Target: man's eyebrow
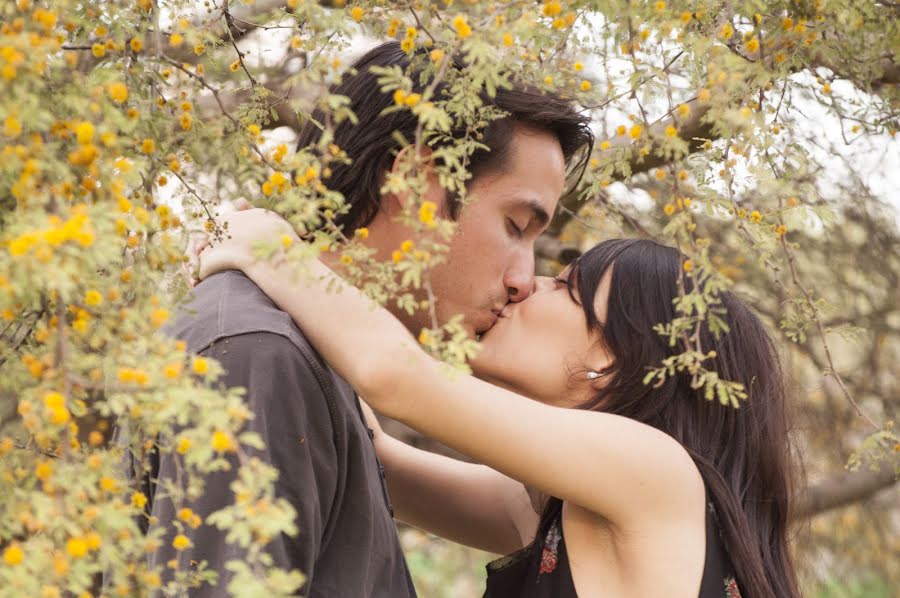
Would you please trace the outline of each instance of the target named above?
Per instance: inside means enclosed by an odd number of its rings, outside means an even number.
[[[542,227],[548,225],[551,219],[550,215],[542,205],[538,201],[531,199],[515,199],[513,203],[513,208],[526,208],[530,210],[535,218]]]

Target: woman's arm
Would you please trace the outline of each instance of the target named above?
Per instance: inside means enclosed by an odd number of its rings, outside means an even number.
[[[399,321],[385,309],[376,306],[357,289],[342,280],[318,260],[306,260],[302,266],[309,274],[298,279],[291,264],[252,260],[247,249],[253,239],[272,238],[281,220],[259,209],[230,215],[229,231],[235,238],[201,256],[201,273],[239,266],[284,310],[291,315],[313,345],[340,375],[347,379],[373,408],[540,492],[572,502],[608,518],[614,524],[634,521],[636,517],[681,517],[703,499],[703,485],[698,472],[687,453],[673,438],[651,427],[620,416],[547,406],[466,375],[448,376],[439,362],[425,353]]]
[[[452,541],[498,554],[509,554],[530,542],[537,527],[538,517],[522,484],[485,466],[461,461],[415,448],[385,433],[367,405],[362,403],[366,418],[374,432],[374,441],[377,453],[385,469],[385,479],[397,519]]]

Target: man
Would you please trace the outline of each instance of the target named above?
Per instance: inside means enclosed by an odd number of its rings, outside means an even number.
[[[267,443],[262,456],[280,472],[276,492],[296,508],[299,534],[275,538],[268,547],[278,567],[301,570],[308,578],[301,593],[310,598],[400,598],[416,595],[402,553],[380,467],[355,393],[311,348],[300,330],[247,278],[238,272],[223,272],[195,287],[193,298],[169,332],[188,343],[189,350],[220,360],[225,369],[224,384],[247,388],[246,403],[255,416],[248,425]],[[506,302],[524,300],[532,290],[534,242],[549,222],[558,201],[558,182],[591,138],[586,122],[568,101],[524,88],[500,90],[491,102],[511,115],[487,127],[482,140],[491,150],[478,152],[471,158],[469,193],[479,198],[463,210],[458,201],[446,195],[431,175],[428,194],[444,212],[459,221],[458,233],[450,243],[447,261],[430,274],[440,321],[462,313],[469,331],[478,335],[492,326]],[[367,243],[385,260],[409,237],[409,230],[394,217],[401,212],[403,198],[380,192],[386,173],[399,167],[397,132],[407,139],[415,138],[416,117],[406,110],[380,115],[394,100],[381,92],[370,66],[408,65],[409,57],[393,42],[376,47],[354,64],[357,74],[348,77],[332,92],[349,97],[359,124],[341,123],[333,141],[351,157],[350,165],[334,165],[327,186],[343,194],[351,208],[338,223],[349,237],[356,228],[368,227]],[[204,560],[220,574],[218,584],[197,589],[195,596],[222,596],[229,576],[223,564],[240,555],[219,530],[205,524],[187,532],[194,548],[176,552],[168,535],[151,558],[151,565],[176,560],[182,569]],[[233,501],[229,485],[236,475],[236,462],[230,471],[207,477],[204,497],[190,507],[203,517]],[[168,530],[177,516],[171,502],[151,494],[150,513]],[[177,478],[172,455],[161,455],[149,478],[157,483]],[[308,119],[300,133],[299,147],[316,143],[320,132]],[[397,314],[415,334],[426,324],[426,312],[412,314]]]

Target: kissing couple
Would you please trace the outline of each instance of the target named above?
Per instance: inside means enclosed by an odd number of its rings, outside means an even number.
[[[190,350],[222,362],[224,385],[245,387],[250,427],[266,441],[262,456],[279,471],[276,493],[296,508],[299,534],[274,538],[267,548],[279,568],[302,571],[308,577],[300,593],[309,598],[404,598],[416,595],[396,532],[394,518],[450,540],[505,556],[489,563],[485,598],[585,598],[669,596],[683,598],[791,598],[800,596],[787,542],[792,475],[783,380],[776,348],[756,315],[731,292],[719,292],[728,332],[715,336],[705,325],[698,331],[705,351],[715,351],[705,366],[724,379],[742,383],[748,395],[738,408],[706,400],[687,374],[674,374],[658,385],[643,384],[646,373],[680,351],[653,328],[677,317],[673,300],[694,284],[678,250],[648,240],[614,239],[598,243],[553,278],[534,277],[534,244],[547,226],[572,173],[583,167],[593,138],[586,119],[568,99],[517,84],[485,100],[508,115],[484,128],[482,149],[471,156],[467,206],[441,188],[434,172],[426,172],[426,198],[458,225],[443,263],[430,270],[434,310],[440,323],[460,313],[471,336],[480,336],[480,352],[470,363],[474,375],[450,375],[418,344],[414,335],[430,325],[427,312],[378,307],[340,276],[341,262],[332,253],[302,264],[305,276],[293,276],[298,264],[255,259],[253,247],[261,241],[295,234],[290,225],[265,209],[236,212],[225,216],[230,237],[199,252],[201,281],[169,333],[187,342]],[[371,67],[410,66],[409,55],[392,41],[367,52],[332,92],[348,97],[359,122],[338,124],[334,140],[351,161],[333,166],[327,185],[344,196],[350,209],[336,219],[347,236],[365,226],[365,244],[386,262],[411,232],[399,219],[406,197],[382,191],[385,177],[401,168],[397,134],[414,139],[418,119],[407,110],[382,113],[394,100],[381,91]],[[176,552],[165,539],[150,557],[151,563],[205,561],[220,577],[191,595],[222,596],[229,577],[223,565],[238,553],[217,528],[206,524],[189,531],[192,549]],[[471,458],[464,462],[413,448],[384,433],[372,411],[395,419]],[[203,517],[229,504],[237,464],[206,479],[206,494],[191,508]],[[177,455],[162,455],[148,476],[155,485],[175,480]],[[170,530],[177,516],[170,501],[160,497],[147,506],[154,521]],[[299,148],[317,143],[316,113],[301,128]]]

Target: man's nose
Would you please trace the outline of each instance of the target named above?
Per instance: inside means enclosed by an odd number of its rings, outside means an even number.
[[[533,254],[508,270],[504,278],[504,283],[506,287],[509,301],[514,302],[519,302],[529,297],[534,289],[534,265]]]

